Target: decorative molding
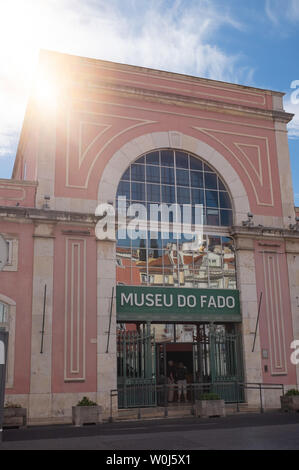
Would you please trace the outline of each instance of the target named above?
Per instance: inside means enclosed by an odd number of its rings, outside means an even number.
[[[193,94],[206,94],[203,92],[195,90],[196,86],[227,91],[240,95],[246,95],[260,97],[264,100],[262,104],[265,104],[265,96],[273,94],[271,90],[265,90],[252,87],[248,87],[241,85],[224,82],[198,77],[184,75],[171,72],[157,70],[121,64],[114,64],[116,66],[106,65],[101,61],[91,63],[83,62],[83,66],[92,66],[92,67],[113,72],[113,76],[108,78],[110,83],[112,81],[127,82],[131,84],[144,84],[148,85],[147,81],[149,77],[155,80],[184,84],[184,90]],[[121,73],[143,77],[146,80],[139,81],[121,78],[113,79],[116,71]],[[162,88],[171,89],[176,91],[181,89],[168,85],[170,84],[164,85],[158,83],[150,85]],[[245,101],[238,97],[231,97],[227,99],[239,101]],[[215,94],[217,95],[213,95],[219,98],[226,98],[228,97]],[[213,96],[212,92],[207,92],[207,96]],[[193,88],[189,90],[185,87],[189,85]],[[252,103],[252,99],[249,99],[245,102]],[[279,94],[279,92],[273,92]]]
[[[26,192],[24,188],[22,187],[17,187],[6,185],[0,184],[0,193],[1,195],[1,190],[10,191],[21,192],[21,196],[14,196],[16,197],[8,196],[1,196],[0,194],[0,199],[4,200],[15,201],[22,201],[24,200],[26,196]]]
[[[82,114],[93,116],[100,116],[103,118],[115,118],[119,120],[135,122],[135,124],[128,126],[117,132],[105,141],[98,152],[93,157],[89,166],[87,173],[84,177],[85,182],[82,185],[72,184],[71,179],[70,168],[74,166],[74,160],[70,165],[70,142],[72,142],[71,135],[71,119],[74,115],[69,109],[67,119],[67,125],[66,140],[67,138],[66,165],[65,186],[68,188],[87,189],[92,170],[97,160],[107,147],[116,139],[127,132],[139,127],[149,124],[153,124],[158,121],[155,121],[139,118],[125,116],[121,115],[87,111],[81,111]],[[93,140],[88,147],[90,151],[92,148],[103,134],[109,130],[107,129],[113,129],[113,124],[108,124]],[[82,166],[83,160],[86,159],[87,150],[82,157],[79,153],[78,155],[78,170]],[[78,152],[81,144],[80,141],[80,131],[79,135]],[[81,121],[79,121],[79,130],[81,125]],[[85,120],[84,123],[90,122]],[[100,121],[97,125],[101,125]],[[105,126],[104,122],[101,126]]]
[[[68,237],[65,242],[65,328],[64,351],[64,381],[68,382],[73,381],[85,381],[86,371],[86,239],[82,238]]]
[[[210,128],[198,127],[193,126],[193,128],[200,132],[201,132],[217,142],[227,150],[242,167],[247,177],[251,184],[253,191],[255,195],[257,205],[262,206],[274,207],[273,187],[271,169],[269,146],[268,137],[263,137],[255,135],[250,134],[245,134]],[[221,140],[212,133],[228,134],[228,135],[259,139],[265,141],[266,148],[267,162],[267,175],[269,179],[271,202],[262,202],[259,197],[257,190],[256,185],[247,169],[245,165],[235,152],[229,147]],[[251,145],[246,143],[232,142],[235,146],[242,154],[246,159],[248,163],[254,171],[259,181],[261,188],[264,183],[264,176],[262,169],[260,151],[260,146],[256,145]],[[246,154],[240,147],[240,145],[246,146],[250,146],[258,148],[259,167],[259,171],[255,168],[250,159]]]
[[[135,138],[120,148],[110,159],[106,165],[99,183],[98,192],[98,201],[114,200],[116,194],[118,183],[127,167],[137,159],[141,155],[150,151],[161,148],[178,148],[200,157],[213,167],[222,177],[229,188],[232,198],[235,213],[240,214],[247,214],[250,210],[250,206],[243,183],[233,167],[222,155],[213,148],[200,140],[182,133],[174,131],[167,131],[148,134]],[[173,135],[181,142],[179,147],[173,143]],[[130,150],[129,155],[125,150],[129,144]],[[230,181],[237,184],[229,185]]]
[[[266,250],[262,253],[262,257],[265,292],[265,310],[268,329],[267,327],[268,338],[270,349],[270,363],[271,375],[287,375],[288,371],[287,367],[284,320],[283,297],[281,282],[281,270],[279,266],[279,255],[282,254],[273,251],[269,252]]]

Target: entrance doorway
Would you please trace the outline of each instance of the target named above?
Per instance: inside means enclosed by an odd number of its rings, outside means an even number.
[[[123,324],[118,336],[118,378],[119,396],[123,396],[119,403],[119,407],[154,406],[160,402],[157,386],[167,384],[169,365],[170,360],[177,366],[181,361],[187,369],[186,379],[188,384],[195,384],[193,390],[198,390],[198,394],[202,393],[201,384],[207,384],[207,390],[218,394],[227,402],[243,401],[243,394],[238,386],[238,382],[242,382],[243,378],[241,335],[234,330],[233,325],[220,325],[198,324],[191,329],[190,324],[186,324],[187,335],[191,341],[183,343],[180,339],[186,338],[186,334],[176,335],[176,323],[172,328],[158,327],[158,334],[154,334],[156,325],[145,324],[129,325]],[[184,324],[179,324],[180,333]],[[161,337],[164,331],[168,334]]]

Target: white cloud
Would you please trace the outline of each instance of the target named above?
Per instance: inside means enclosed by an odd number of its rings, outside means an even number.
[[[278,25],[282,20],[286,20],[292,23],[296,23],[299,19],[299,0],[266,0],[265,9],[266,13],[268,17],[274,24]]]
[[[175,0],[169,4],[161,0],[108,0],[25,0],[11,0],[1,5],[0,30],[0,58],[2,66],[0,73],[0,156],[14,151],[15,137],[21,126],[28,95],[37,62],[39,49],[49,49],[72,54],[202,76],[220,80],[251,83],[253,70],[240,66],[240,57],[227,55],[214,41],[214,36],[222,26],[240,29],[244,27],[226,11],[222,3],[217,9],[217,2],[209,0]]]

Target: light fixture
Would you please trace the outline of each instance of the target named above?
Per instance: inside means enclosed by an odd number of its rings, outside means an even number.
[[[50,209],[50,207],[48,203],[50,200],[51,199],[49,195],[44,195],[44,203],[42,207],[44,209]]]
[[[298,215],[295,219],[296,224],[295,222],[295,224],[291,224],[289,225],[289,229],[293,231],[299,231],[299,218]]]
[[[242,225],[245,227],[252,227],[254,224],[252,218],[253,220],[253,214],[249,212],[248,212],[247,216],[248,218],[247,220],[242,222]]]

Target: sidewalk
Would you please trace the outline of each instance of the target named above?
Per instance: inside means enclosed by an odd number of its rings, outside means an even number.
[[[157,420],[142,420],[126,422],[108,423],[79,427],[69,425],[29,427],[24,429],[11,429],[3,431],[3,442],[0,446],[1,450],[10,449],[75,449],[79,448],[94,449],[153,449],[157,448],[174,449],[188,448],[188,442],[190,442],[190,449],[196,447],[211,432],[211,441],[204,445],[210,445],[214,448],[225,444],[219,439],[219,435],[234,435],[233,441],[242,437],[246,442],[246,436],[256,433],[261,433],[264,438],[269,440],[273,432],[278,440],[284,439],[284,446],[294,438],[298,446],[293,448],[299,448],[299,414],[291,413],[272,412],[261,414],[237,414],[221,418],[212,418],[208,419],[198,418],[169,419]],[[293,432],[290,436],[289,429]],[[285,440],[288,435],[289,441]],[[216,430],[218,438],[216,439]]]

